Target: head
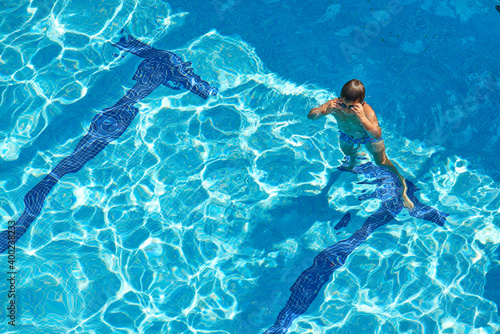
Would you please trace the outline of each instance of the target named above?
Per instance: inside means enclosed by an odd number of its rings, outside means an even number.
[[[356,79],[352,79],[345,84],[342,88],[340,95],[341,101],[348,107],[356,103],[363,103],[365,96],[365,89],[364,85],[360,81]]]

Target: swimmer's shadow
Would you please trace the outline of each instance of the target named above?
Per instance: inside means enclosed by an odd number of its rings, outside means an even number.
[[[399,180],[386,169],[374,166],[371,162],[357,166],[352,169],[348,169],[341,165],[331,173],[329,181],[319,194],[311,196],[302,196],[291,198],[287,198],[283,200],[286,204],[278,206],[268,211],[267,219],[257,223],[248,241],[257,249],[267,249],[277,242],[285,240],[290,236],[302,236],[316,221],[335,223],[341,221],[343,212],[337,211],[329,207],[328,193],[333,185],[343,173],[348,173],[364,175],[372,180],[357,181],[357,184],[376,185],[375,191],[361,194],[357,199],[361,201],[373,198],[381,199],[381,207],[373,216],[389,214],[394,217],[404,208],[399,194],[402,190]],[[447,216],[432,208],[421,203],[414,193],[419,190],[411,181],[406,180],[408,187],[408,196],[416,206],[410,213],[411,216],[435,222],[442,227]]]
[[[329,207],[328,194],[332,186],[344,172],[336,168],[330,175],[329,181],[319,194],[311,196],[288,197],[282,200],[287,204],[280,205],[268,211],[266,217],[271,217],[257,223],[251,235],[247,240],[252,248],[271,251],[275,244],[283,241],[292,236],[301,237],[316,221],[331,221],[336,224],[346,213],[337,211]],[[301,247],[300,254],[286,261],[283,257],[276,258],[277,266],[273,268],[265,268],[255,284],[259,288],[251,293],[251,300],[241,312],[234,333],[256,333],[265,325],[271,323],[275,320],[275,315],[288,298],[288,293],[276,288],[269,284],[269,282],[280,282],[279,285],[291,286],[297,278],[298,273],[302,272],[310,266],[318,252]],[[256,299],[254,295],[261,296]]]
[[[268,212],[272,219],[257,223],[249,240],[252,240],[254,248],[260,249],[264,249],[281,240],[285,240],[290,236],[302,236],[316,221],[330,221],[337,222],[345,213],[337,211],[329,207],[328,193],[334,183],[341,176],[342,170],[334,170],[330,175],[329,181],[319,194],[310,196],[303,196],[286,198],[283,200],[286,204],[275,207]]]

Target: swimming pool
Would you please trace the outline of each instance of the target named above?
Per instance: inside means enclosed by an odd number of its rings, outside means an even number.
[[[404,175],[420,189],[416,194],[420,202],[449,215],[443,227],[410,215],[406,209],[395,213],[393,221],[371,233],[335,270],[303,315],[292,321],[288,333],[496,333],[500,326],[495,282],[498,274],[499,140],[499,71],[497,35],[500,17],[494,2],[402,1],[307,2],[263,1],[120,1],[38,1],[5,2],[0,34],[2,40],[1,73],[0,171],[2,231],[10,220],[17,221],[25,209],[24,196],[64,158],[72,153],[89,129],[93,117],[116,103],[135,83],[132,79],[142,59],[114,47],[124,32],[155,48],[170,51],[192,63],[193,71],[219,92],[205,99],[185,89],[158,88],[135,105],[139,110],[127,130],[76,173],[63,176],[53,187],[41,211],[16,245],[15,274],[9,274],[8,254],[2,254],[1,312],[3,333],[263,333],[272,326],[291,295],[290,288],[321,252],[351,237],[385,202],[366,195],[384,188],[373,175],[337,171],[342,156],[335,119],[307,120],[308,110],[338,95],[342,84],[355,76],[367,86],[367,101],[374,107],[381,123],[389,157],[401,165]],[[9,326],[9,278],[15,276],[16,328]],[[336,231],[335,226],[349,212],[348,225]]]

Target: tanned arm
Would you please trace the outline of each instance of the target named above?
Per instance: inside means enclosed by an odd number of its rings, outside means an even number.
[[[375,139],[379,139],[382,135],[382,131],[378,123],[378,120],[373,109],[368,104],[364,104],[363,109],[364,113],[357,113],[358,118],[361,123],[363,127],[370,136]]]
[[[337,107],[338,109],[337,102],[338,99],[334,99],[328,101],[319,107],[311,109],[307,117],[310,119],[315,120],[334,112],[334,111]]]

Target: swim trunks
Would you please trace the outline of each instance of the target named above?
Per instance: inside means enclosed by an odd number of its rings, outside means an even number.
[[[378,142],[382,140],[382,137],[378,139],[370,138],[372,137],[355,138],[340,131],[339,130],[340,136],[340,138],[345,141],[352,144],[365,144],[369,142]]]

